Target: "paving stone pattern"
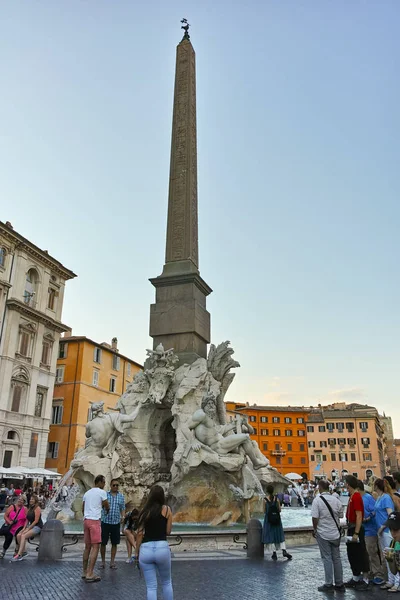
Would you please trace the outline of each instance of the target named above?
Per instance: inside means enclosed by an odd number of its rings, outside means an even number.
[[[357,592],[348,589],[345,595],[336,592],[328,594],[320,593],[315,588],[323,582],[323,570],[318,550],[315,546],[290,549],[294,559],[290,562],[280,559],[274,563],[268,556],[262,561],[247,560],[243,551],[199,554],[195,556],[173,558],[173,583],[175,600],[233,600],[263,600],[269,597],[275,600],[309,600],[313,598],[363,598],[388,598],[389,594],[374,587],[370,592]],[[39,563],[31,551],[29,559],[16,563],[11,563],[9,557],[0,561],[0,600],[11,600],[84,600],[97,600],[115,598],[119,600],[146,600],[145,582],[134,565],[127,565],[120,559],[116,572],[107,568],[101,575],[103,579],[100,583],[85,583],[81,578],[81,564],[77,557],[66,557],[52,564]],[[343,552],[346,578],[351,575]]]

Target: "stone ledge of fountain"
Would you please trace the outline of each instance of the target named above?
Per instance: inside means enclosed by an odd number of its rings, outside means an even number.
[[[210,531],[173,531],[171,536],[167,538],[174,553],[204,551],[243,549],[246,542],[246,527],[240,527],[242,528],[222,529]],[[298,546],[316,544],[315,540],[312,535],[313,528],[309,526],[305,527],[289,527],[284,529],[287,546]],[[79,541],[83,541],[83,532],[69,531],[67,530],[64,535],[65,538],[78,537]]]

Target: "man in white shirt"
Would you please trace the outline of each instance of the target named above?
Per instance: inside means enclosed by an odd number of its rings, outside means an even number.
[[[329,483],[325,480],[320,480],[318,484],[319,491],[319,495],[315,497],[311,509],[311,513],[314,531],[320,550],[321,557],[323,562],[325,574],[325,582],[323,586],[318,587],[318,591],[334,591],[332,590],[344,591],[345,587],[343,581],[343,571],[340,554],[340,543],[341,539],[339,529],[340,520],[344,513],[343,506],[339,499],[333,496],[329,492]]]
[[[101,580],[99,576],[94,576],[94,568],[97,558],[101,541],[101,512],[103,507],[107,512],[109,509],[109,504],[107,498],[107,494],[104,490],[105,482],[105,477],[99,474],[95,479],[95,486],[84,494],[83,499],[84,531],[84,535],[85,549],[83,555],[83,572],[82,576],[88,583],[97,582]]]

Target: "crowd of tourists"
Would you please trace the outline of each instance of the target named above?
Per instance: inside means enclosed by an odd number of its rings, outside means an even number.
[[[325,479],[318,482],[318,492],[312,503],[311,512],[315,537],[318,543],[325,573],[325,582],[318,589],[324,592],[336,590],[344,592],[347,587],[359,591],[367,591],[371,585],[379,586],[383,590],[392,593],[400,592],[400,471],[382,479],[375,479],[371,486],[351,475],[346,476],[345,481],[349,497],[346,513],[346,548],[348,561],[352,572],[352,577],[348,582],[343,582],[343,570],[340,551],[341,539],[345,533],[341,523],[344,513],[344,507],[341,501],[330,492],[329,484]]]
[[[287,560],[293,559],[287,550],[281,516],[282,507],[293,505],[298,496],[303,506],[311,505],[313,532],[319,547],[326,581],[317,589],[324,592],[335,591],[342,592],[349,588],[364,592],[374,585],[391,593],[400,592],[400,472],[395,474],[366,483],[351,475],[346,476],[341,486],[323,479],[289,487],[285,492],[276,494],[272,485],[266,487],[264,522],[262,532],[262,541],[274,562],[278,560],[278,551]],[[119,482],[115,479],[111,481],[109,491],[105,491],[105,477],[98,474],[94,487],[83,495],[84,545],[82,579],[89,584],[101,581],[101,576],[95,573],[95,566],[100,551],[100,569],[106,569],[106,546],[111,542],[109,569],[117,569],[116,558],[117,548],[121,541],[121,529],[124,534],[127,551],[126,562],[135,565],[143,573],[147,590],[147,600],[157,600],[157,573],[160,580],[164,600],[172,600],[171,554],[167,539],[172,527],[172,512],[166,503],[163,487],[157,486],[152,488],[141,511],[136,509],[126,512],[124,496],[119,490]],[[0,497],[4,511],[4,523],[0,529],[4,542],[0,557],[4,558],[14,539],[15,545],[12,562],[22,561],[27,554],[26,545],[28,540],[39,535],[43,526],[41,499],[49,490],[28,488],[24,490],[11,487],[0,490]],[[344,582],[340,543],[345,535],[346,555],[353,575],[349,581]],[[349,498],[346,510],[340,498],[341,494],[347,494]],[[59,491],[60,499],[64,494],[62,486]]]
[[[13,482],[7,487],[3,482],[0,487],[0,513],[8,508],[8,506],[15,504],[15,503],[20,495],[24,495],[26,500],[27,505],[29,505],[30,498],[33,494],[38,497],[39,507],[44,508],[52,493],[52,484],[44,484],[31,487],[26,484],[22,486],[20,485],[14,486]]]

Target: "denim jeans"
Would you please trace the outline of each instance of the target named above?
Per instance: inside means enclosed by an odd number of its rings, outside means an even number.
[[[139,563],[145,579],[147,590],[147,600],[157,600],[157,571],[160,578],[164,600],[173,600],[173,593],[171,577],[171,552],[167,541],[143,542],[140,547],[139,559]]]
[[[391,532],[385,532],[385,531],[379,535],[378,536],[378,540],[379,544],[382,554],[382,561],[384,568],[384,575],[385,579],[388,579],[388,575],[390,572],[390,568],[387,562],[384,558],[384,550],[389,547],[393,539],[390,533]]]

